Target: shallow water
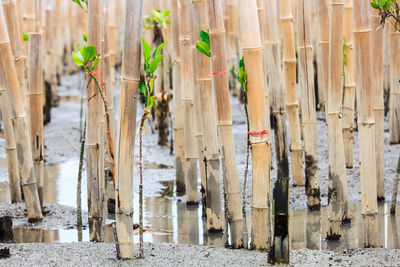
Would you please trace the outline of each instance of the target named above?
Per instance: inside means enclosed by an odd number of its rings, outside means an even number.
[[[157,242],[178,243],[202,245],[224,246],[224,235],[208,236],[204,234],[206,222],[202,217],[202,207],[189,207],[174,193],[174,181],[162,181],[160,186],[161,190],[153,197],[144,197],[144,223],[145,229],[144,242]],[[342,237],[340,241],[328,242],[324,240],[327,229],[327,208],[325,207],[319,212],[312,212],[305,210],[290,210],[290,231],[291,249],[307,248],[317,250],[327,249],[336,251],[349,248],[359,248],[363,246],[363,231],[361,222],[360,205],[353,205],[351,209],[352,215],[352,223],[342,226]],[[65,163],[55,164],[50,164],[45,167],[45,178],[44,199],[45,203],[56,203],[67,206],[76,207],[76,179],[78,167],[78,162],[70,161]],[[89,241],[89,230],[86,228],[80,231],[76,229],[33,229],[30,225],[20,224],[13,228],[15,242],[19,243],[42,242],[66,242]],[[400,215],[394,216],[389,215],[389,204],[379,205],[379,234],[380,246],[387,248],[400,248],[400,228]],[[10,202],[8,182],[0,182],[0,202]],[[110,214],[105,227],[105,242],[114,242],[111,224],[115,220]],[[87,209],[86,179],[82,179],[82,209]],[[146,163],[148,169],[165,169],[170,167],[166,165],[161,165],[154,163]],[[134,199],[134,210],[138,211],[138,199],[136,193]],[[134,212],[134,223],[138,223],[138,213]],[[134,239],[138,243],[138,233],[136,229]]]

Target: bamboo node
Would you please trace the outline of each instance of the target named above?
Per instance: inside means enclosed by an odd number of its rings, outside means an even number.
[[[360,34],[364,34],[372,32],[371,31],[371,29],[366,29],[362,30],[354,30],[354,33],[357,34],[357,33]]]
[[[293,21],[293,16],[281,16],[280,19],[282,21],[287,21],[285,20]]]
[[[389,93],[392,95],[400,95],[400,92],[392,91]]]
[[[293,102],[295,103],[286,103],[286,105],[284,105],[288,108],[293,107],[298,107],[299,106],[298,102]]]
[[[376,124],[374,123],[376,122],[358,122],[356,123],[360,126],[366,126],[370,127]]]
[[[342,106],[342,109],[351,110],[349,111],[354,111],[354,108],[345,106]]]
[[[314,121],[304,121],[302,122],[304,126],[304,124],[315,124],[318,122]]]
[[[225,33],[225,28],[220,28],[218,29],[217,27],[216,29],[210,30],[210,34]]]
[[[263,48],[261,47],[263,46],[259,46],[255,47],[243,47],[242,50],[245,51],[257,51]]]

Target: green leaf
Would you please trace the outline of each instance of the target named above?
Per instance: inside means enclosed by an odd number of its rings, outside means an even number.
[[[202,30],[200,32],[200,36],[203,42],[209,45],[210,45],[209,35],[208,32],[206,32]]]
[[[96,57],[93,62],[92,69],[92,71],[95,70],[99,62],[99,57]]]
[[[82,50],[81,51],[84,62],[86,62],[94,60],[96,54],[95,51],[95,47],[93,46],[84,46]]]
[[[155,78],[152,78],[149,83],[149,88],[150,86],[149,91],[150,95],[153,91],[154,87]]]
[[[80,8],[83,9],[84,9],[80,1],[81,0],[71,0],[74,2],[79,5]]]
[[[74,63],[79,67],[82,67],[84,64],[82,57],[79,51],[77,53],[73,52],[72,53]]]
[[[202,41],[198,41],[196,47],[198,51],[202,53],[208,57],[211,57],[210,48],[208,44]]]
[[[152,59],[154,59],[161,51],[166,44],[166,42],[165,42],[161,44],[160,44],[154,52],[152,56]]]
[[[149,98],[149,102],[147,106],[147,108],[151,108],[154,104],[154,96],[153,96]]]
[[[87,42],[87,36],[84,32],[82,35],[82,36],[85,43]]]
[[[170,10],[166,10],[168,11],[165,11],[164,16],[165,18],[169,16],[170,16],[171,11]]]
[[[145,84],[145,82],[140,82],[139,86],[139,90],[146,98],[147,96],[147,92]]]
[[[142,37],[142,41],[144,52],[143,50],[144,56],[145,61],[148,61],[150,59],[151,53],[151,47]]]
[[[148,71],[147,71],[150,75],[154,73],[158,66],[158,65],[162,60],[164,56],[163,55],[159,55],[161,56],[157,56],[154,60],[152,60],[149,66]]]
[[[23,32],[23,40],[24,42],[28,42],[29,40],[29,34],[25,32]]]

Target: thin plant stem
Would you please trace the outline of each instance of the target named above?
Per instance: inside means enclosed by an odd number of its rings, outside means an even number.
[[[142,151],[143,133],[143,127],[141,127],[140,126],[139,141],[139,158],[140,156],[139,163],[140,174],[139,195],[139,232],[139,238],[140,256],[138,256],[142,259],[144,258],[143,243],[143,155]],[[144,121],[142,125],[143,126],[144,125]]]
[[[242,210],[244,221],[244,244],[245,248],[248,248],[248,235],[247,226],[246,205],[246,196],[247,180],[249,164],[250,146],[250,139],[248,133],[247,135],[247,139],[246,156],[246,160],[244,174],[243,192],[242,199]],[[249,120],[247,104],[247,96],[246,92],[243,92],[243,98],[245,113],[246,114],[247,132],[249,132],[250,131]]]
[[[85,120],[84,128],[81,135],[81,140],[80,157],[78,174],[77,187],[77,223],[78,231],[81,231],[82,225],[82,218],[81,199],[81,188],[82,172],[83,166],[84,152],[85,144],[86,126],[86,122]]]

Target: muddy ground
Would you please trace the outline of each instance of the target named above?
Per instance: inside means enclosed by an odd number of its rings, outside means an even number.
[[[62,99],[59,107],[52,109],[52,122],[45,127],[45,142],[46,164],[51,164],[71,161],[78,161],[80,132],[80,89],[77,75],[63,77],[58,92]],[[96,265],[109,266],[118,264],[115,260],[115,247],[111,244],[71,243],[62,244],[7,244],[11,249],[12,258],[5,260],[0,260],[0,265],[9,266],[19,266],[28,264],[39,265]],[[266,265],[267,261],[266,254],[254,251],[235,250],[191,245],[159,243],[155,244],[146,244],[146,259],[134,262],[143,265],[165,265],[169,264],[204,265]],[[291,251],[291,263],[295,265],[341,265],[345,266],[356,265],[378,266],[383,265],[400,265],[400,251],[385,249],[359,249],[343,251],[335,254],[331,251],[317,251],[304,249]],[[169,148],[157,146],[157,134],[152,134],[148,130],[144,138],[145,183],[144,190],[144,196],[155,196],[163,187],[159,181],[170,181],[175,179],[174,160]],[[238,99],[232,98],[232,113],[234,126],[235,149],[240,181],[242,185],[245,162],[246,140],[247,127],[245,123],[244,110]],[[328,139],[324,113],[319,112],[317,126],[318,132],[319,174],[323,206],[327,204],[328,182]],[[43,229],[51,229],[58,228],[67,229],[74,225],[76,214],[74,209],[75,203],[66,206],[62,206],[57,204],[45,205],[50,212],[44,221],[36,227]],[[389,145],[388,118],[385,120],[385,181],[386,201],[390,201],[393,179],[400,150],[400,145]],[[350,201],[354,204],[361,203],[361,192],[358,159],[357,131],[355,135],[354,158],[354,169],[347,169]],[[290,206],[294,209],[306,209],[306,203],[305,188],[290,186]],[[14,223],[24,223],[24,212],[23,204],[16,204],[10,205],[0,204],[0,214],[11,214],[14,218]],[[0,183],[8,180],[5,159],[4,140],[0,138]],[[249,181],[246,193],[248,197],[247,209],[250,210],[251,198],[251,171],[248,176]],[[276,177],[276,166],[272,172],[272,186]],[[138,168],[135,168],[135,185],[137,185],[138,173]],[[141,114],[141,108],[138,108],[137,121]],[[123,266],[133,262],[121,262]],[[135,186],[136,194],[139,189]],[[75,175],[70,179],[76,179]]]

